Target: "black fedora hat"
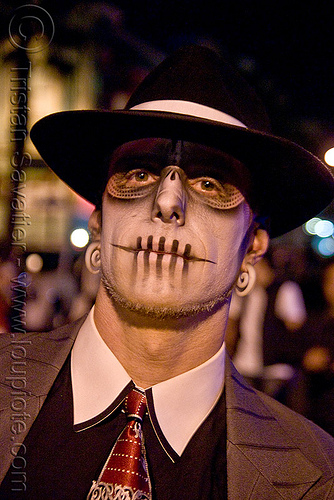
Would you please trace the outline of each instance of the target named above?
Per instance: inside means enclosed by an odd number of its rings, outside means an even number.
[[[267,116],[261,103],[251,88],[216,52],[201,46],[188,46],[180,49],[166,59],[144,79],[132,96],[124,110],[108,111],[69,111],[52,114],[39,120],[31,129],[31,139],[47,165],[76,192],[94,204],[98,202],[107,179],[108,166],[106,159],[115,147],[125,142],[146,137],[161,137],[196,142],[219,149],[235,157],[246,165],[251,175],[252,186],[251,199],[255,200],[260,214],[270,218],[270,235],[275,237],[295,228],[323,210],[334,198],[334,178],[329,169],[314,155],[292,142],[271,134]]]

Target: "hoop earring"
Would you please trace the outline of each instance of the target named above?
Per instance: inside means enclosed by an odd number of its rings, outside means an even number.
[[[250,293],[254,286],[256,281],[256,272],[252,264],[248,263],[246,265],[247,271],[245,271],[241,272],[238,278],[235,289],[236,294],[241,297],[245,296]]]
[[[99,242],[93,242],[87,247],[85,255],[85,264],[88,270],[93,274],[98,274],[100,271],[100,257],[101,259],[100,253]]]

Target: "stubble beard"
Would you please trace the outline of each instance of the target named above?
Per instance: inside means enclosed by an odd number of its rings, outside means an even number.
[[[101,282],[107,295],[110,300],[125,309],[143,316],[159,320],[177,319],[189,317],[193,317],[202,313],[211,313],[229,302],[232,293],[233,287],[216,297],[208,301],[195,304],[169,307],[170,306],[150,306],[129,300],[120,294],[115,288],[103,272],[101,273]]]

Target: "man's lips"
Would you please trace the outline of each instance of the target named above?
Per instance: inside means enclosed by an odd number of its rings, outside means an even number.
[[[155,253],[158,255],[170,255],[183,258],[185,261],[200,262],[206,262],[216,264],[215,262],[208,259],[202,258],[191,254],[191,244],[186,244],[183,253],[179,251],[179,240],[173,240],[170,250],[166,250],[166,242],[164,237],[160,237],[157,249],[153,249],[153,236],[149,236],[145,245],[141,237],[137,238],[137,247],[125,246],[121,245],[112,243],[112,246],[119,249],[136,254],[142,251]]]

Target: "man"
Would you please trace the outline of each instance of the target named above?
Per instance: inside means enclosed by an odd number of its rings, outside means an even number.
[[[254,280],[253,265],[263,256],[268,244],[268,230],[274,237],[299,225],[326,206],[334,196],[334,180],[325,166],[304,149],[270,134],[263,109],[246,83],[212,52],[204,47],[187,47],[176,52],[147,77],[134,94],[123,112],[65,112],[45,117],[32,129],[32,138],[45,161],[72,188],[97,206],[89,222],[92,239],[85,258],[91,271],[102,275],[95,306],[86,319],[52,332],[4,340],[3,355],[2,477],[1,498],[82,499],[86,498],[219,499],[334,499],[334,443],[331,437],[311,423],[248,386],[234,368],[225,352],[223,340],[232,289],[236,285],[240,293],[247,293]],[[25,356],[23,396],[25,419],[13,428],[16,391],[10,353],[24,339]],[[25,472],[26,492],[13,492],[14,478]],[[134,407],[133,397],[140,402]],[[134,444],[136,451],[127,451]]]

